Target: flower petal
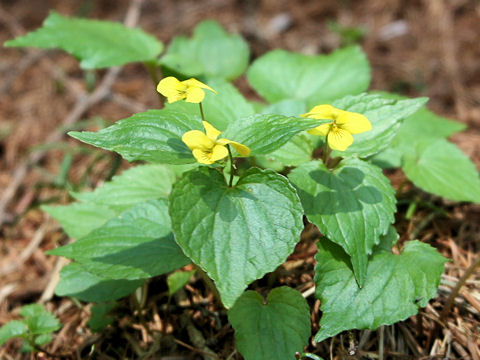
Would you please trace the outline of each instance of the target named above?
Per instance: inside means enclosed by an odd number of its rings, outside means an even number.
[[[198,103],[202,102],[205,96],[205,94],[204,90],[198,87],[187,87],[186,93],[186,97],[185,101],[187,102],[194,103]]]
[[[345,151],[353,142],[353,136],[347,131],[337,127],[332,129],[328,134],[327,139],[329,147],[334,150]]]
[[[305,117],[317,119],[335,120],[340,110],[330,105],[318,105],[314,107],[310,110],[310,111],[302,115],[301,116],[301,117]]]
[[[180,83],[180,81],[174,77],[169,76],[163,79],[158,83],[157,87],[157,91],[161,94],[167,97],[172,95],[173,93],[177,93],[178,91],[178,86]]]
[[[240,155],[245,156],[249,156],[251,151],[249,147],[240,143],[224,138],[222,138],[217,140],[217,144],[224,145],[231,144]]]
[[[319,126],[309,130],[307,130],[307,133],[318,136],[325,136],[329,133],[331,126],[334,123],[330,123],[328,124],[323,124]]]
[[[167,102],[169,103],[173,103],[177,101],[182,100],[186,98],[186,94],[181,92],[177,92],[168,96],[167,97]]]
[[[216,138],[222,133],[214,127],[214,126],[209,123],[205,121],[202,122],[206,132],[206,134],[210,139],[214,140],[218,139]]]
[[[187,132],[182,136],[182,140],[191,150],[198,149],[204,151],[211,151],[215,144],[213,140],[208,137],[202,132],[198,130],[192,130]]]
[[[336,122],[339,127],[351,133],[352,134],[356,134],[371,130],[372,127],[370,122],[364,115],[357,113],[352,112],[342,111],[342,114],[338,118]]]
[[[212,153],[208,151],[204,151],[200,149],[195,149],[191,151],[193,155],[198,162],[204,164],[211,164],[215,161],[211,158]]]
[[[214,147],[211,154],[211,159],[213,162],[219,160],[220,160],[228,156],[228,150],[225,146],[217,144]]]
[[[182,83],[190,87],[197,87],[201,88],[206,89],[213,92],[213,93],[217,94],[217,92],[213,89],[207,85],[193,78],[191,78],[182,82]]]

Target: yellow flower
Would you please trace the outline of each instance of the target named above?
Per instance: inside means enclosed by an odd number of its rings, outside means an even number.
[[[327,136],[327,141],[330,148],[334,150],[345,151],[353,142],[353,138],[352,134],[357,134],[371,130],[372,127],[370,121],[363,115],[358,113],[350,112],[338,109],[330,105],[318,105],[305,114],[300,116],[317,119],[333,120],[331,123],[323,124],[306,132],[310,133],[310,134],[322,136]]]
[[[169,76],[165,78],[160,81],[157,87],[157,91],[164,96],[167,97],[168,103],[172,103],[181,100],[185,99],[186,102],[197,103],[202,102],[205,96],[205,91],[202,89],[206,89],[216,94],[216,91],[207,85],[193,78],[184,81],[180,81],[174,77]]]
[[[211,164],[228,156],[228,150],[226,146],[227,144],[231,144],[241,155],[246,156],[250,155],[250,149],[246,146],[237,142],[223,138],[217,139],[221,132],[204,120],[203,125],[205,129],[205,133],[198,130],[187,131],[182,137],[182,141],[192,150],[193,155],[199,163],[206,164]]]

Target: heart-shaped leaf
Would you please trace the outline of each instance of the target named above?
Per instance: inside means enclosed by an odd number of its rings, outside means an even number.
[[[282,287],[271,290],[266,301],[255,291],[247,291],[238,299],[233,308],[229,310],[228,317],[235,331],[236,346],[246,360],[295,360],[295,352],[301,352],[308,341],[311,332],[310,309],[304,297],[297,291],[288,287]]]
[[[381,251],[373,256],[368,265],[367,273],[363,288],[359,288],[349,264],[349,260],[342,248],[324,238],[318,243],[317,264],[315,269],[316,297],[321,300],[322,317],[320,321],[320,329],[315,337],[315,341],[319,342],[342,331],[352,329],[375,329],[382,325],[388,325],[405,319],[417,313],[419,307],[424,307],[431,298],[435,296],[446,259],[430,246],[418,241],[411,241],[407,243],[401,255],[395,255],[390,252]]]
[[[252,168],[242,176],[234,187],[228,187],[222,174],[214,169],[204,167],[185,173],[183,178],[175,184],[169,200],[172,225],[176,240],[186,255],[206,271],[216,284],[224,304],[227,308],[232,306],[248,284],[279,266],[293,250],[303,228],[301,204],[295,191],[286,178],[271,171]]]
[[[323,163],[315,161],[301,165],[289,174],[289,178],[296,187],[306,214],[310,221],[317,225],[321,232],[332,241],[342,246],[346,252],[350,255],[355,275],[360,286],[364,283],[369,255],[374,245],[378,244],[380,236],[386,234],[390,225],[394,220],[394,213],[396,209],[395,193],[389,181],[376,166],[356,158],[346,158],[333,171],[326,168]]]
[[[314,56],[288,52],[283,50],[274,50],[255,60],[247,72],[247,77],[250,84],[261,96],[271,103],[286,99],[305,99],[309,108],[322,103],[327,103],[350,94],[357,94],[366,90],[370,82],[370,67],[365,55],[361,49],[355,46],[337,50],[331,54]]]
[[[429,139],[419,142],[412,147],[403,155],[402,162],[402,168],[409,179],[417,186],[424,190],[449,199],[457,201],[469,201],[480,203],[480,179],[478,171],[472,162],[458,147],[444,139]]]
[[[418,142],[426,141],[424,139],[435,139],[446,138],[455,133],[465,129],[465,124],[439,116],[430,111],[425,107],[422,108],[405,119],[400,127],[396,136],[388,148],[377,154],[372,159],[374,163],[384,168],[393,168],[401,166],[402,156],[408,152]],[[397,97],[392,94],[387,94],[391,96]]]
[[[197,77],[201,76],[214,77],[218,77],[228,79],[233,79],[241,75],[247,67],[249,58],[249,51],[247,43],[241,36],[228,34],[216,21],[208,20],[201,23],[196,27],[192,38],[190,39],[184,36],[179,36],[175,37],[168,47],[166,54],[161,59],[161,64],[187,77]]]

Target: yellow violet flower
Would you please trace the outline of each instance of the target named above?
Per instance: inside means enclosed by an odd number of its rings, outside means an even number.
[[[308,130],[307,132],[313,135],[326,136],[329,147],[334,150],[345,151],[353,142],[353,138],[352,134],[357,134],[371,130],[372,127],[370,121],[363,115],[358,113],[350,112],[338,109],[330,105],[317,105],[305,114],[300,116],[317,119],[333,120],[331,123],[323,124],[315,128]]]
[[[223,138],[217,139],[221,132],[211,125],[211,124],[203,120],[203,125],[205,129],[205,133],[198,130],[187,131],[182,137],[182,141],[192,150],[193,155],[199,163],[206,164],[211,164],[228,156],[228,150],[226,146],[227,144],[231,144],[241,155],[246,156],[250,155],[250,149],[246,146],[237,142]]]
[[[167,98],[168,103],[172,103],[181,100],[185,99],[186,102],[194,103],[198,103],[202,102],[205,96],[205,91],[202,89],[206,89],[216,94],[216,91],[207,85],[193,78],[184,81],[180,81],[176,78],[171,76],[165,78],[160,81],[157,87],[157,91],[161,94]]]

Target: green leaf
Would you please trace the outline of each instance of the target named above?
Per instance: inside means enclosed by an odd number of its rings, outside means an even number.
[[[418,241],[411,241],[407,243],[401,255],[397,255],[387,252],[382,252],[375,255],[368,264],[367,276],[363,288],[358,287],[349,265],[348,257],[339,246],[323,238],[318,244],[317,263],[315,271],[316,297],[321,300],[322,317],[320,321],[320,329],[315,338],[316,343],[346,330],[353,329],[375,329],[382,325],[388,325],[403,320],[417,313],[419,307],[424,307],[431,298],[435,296],[446,259],[430,246]]]
[[[109,221],[103,226],[93,231],[85,237],[72,244],[49,251],[48,254],[68,257],[76,260],[81,263],[84,270],[101,276],[106,279],[117,280],[132,280],[143,279],[169,272],[185,265],[190,262],[184,255],[176,243],[171,232],[170,221],[166,201],[162,200],[153,200],[137,205],[125,212],[120,216]]]
[[[348,96],[344,98],[333,102],[333,106],[343,110],[360,113],[366,116],[372,124],[372,130],[363,133],[354,135],[354,143],[344,152],[334,151],[331,156],[352,156],[367,157],[377,153],[388,147],[396,135],[401,125],[403,119],[413,114],[427,102],[428,98],[422,98],[403,100],[397,100],[377,95],[362,94],[355,96]]]
[[[357,45],[338,50],[328,55],[322,55],[314,56],[288,52],[283,50],[274,50],[255,60],[246,73],[250,84],[261,96],[271,103],[286,99],[298,99],[305,100],[309,107],[324,103],[328,103],[338,98],[351,94],[357,94],[366,90],[370,82],[370,69],[368,61],[363,51]]]
[[[248,46],[244,39],[238,35],[231,35],[225,32],[223,28],[216,22],[211,20],[207,20],[196,26],[191,40],[184,36],[179,36],[175,37],[169,46],[166,53],[161,59],[161,64],[182,74],[187,77],[198,77],[203,75],[209,77],[218,77],[228,79],[233,79],[241,75],[245,70],[248,64],[249,58],[249,51]]]
[[[140,165],[125,171],[120,175],[115,177],[109,182],[91,192],[71,193],[75,198],[87,203],[74,203],[69,205],[53,206],[41,206],[43,210],[59,221],[67,234],[71,237],[78,239],[86,235],[123,211],[138,203],[143,202],[149,199],[164,198],[168,196],[175,178],[174,170],[162,165]]]
[[[396,228],[392,225],[389,226],[388,232],[384,235],[380,237],[379,245],[378,243],[374,248],[372,252],[374,254],[378,253],[379,251],[383,251],[392,252],[392,248],[397,242],[399,238],[399,234],[397,232]]]
[[[287,99],[275,103],[268,106],[261,110],[261,114],[272,114],[297,117],[302,114],[304,114],[307,110],[306,104],[304,100],[294,99]]]
[[[230,122],[243,117],[251,115],[255,113],[253,107],[233,85],[222,79],[209,79],[205,82],[217,92],[216,94],[206,90],[205,98],[202,102],[204,113],[207,121],[221,131],[225,130]],[[186,112],[194,116],[199,116],[199,104],[189,103],[183,101],[179,101],[171,104],[166,103],[166,108],[172,110],[182,112]]]
[[[60,280],[54,292],[58,296],[67,296],[76,298],[88,302],[100,302],[116,300],[132,293],[144,283],[146,279],[130,280],[112,280],[85,270],[82,264],[75,262],[69,264],[63,268],[60,274]]]
[[[195,272],[195,270],[191,271],[177,271],[167,276],[167,282],[169,295],[171,296],[179,290],[188,283],[188,282]]]
[[[228,317],[235,331],[235,337],[237,348],[246,360],[295,360],[295,352],[301,352],[307,343],[311,332],[310,309],[304,297],[297,291],[288,287],[279,287],[270,292],[265,303],[261,295],[254,291],[248,291],[243,294],[228,313]]]
[[[78,239],[86,235],[93,230],[101,226],[116,215],[117,212],[106,206],[90,203],[74,203],[69,205],[51,206],[44,205],[40,208],[54,218],[60,223],[64,230],[70,237]]]
[[[259,156],[257,160],[265,167],[271,168],[275,170],[280,170],[288,166],[297,166],[312,160],[312,154],[314,150],[314,145],[309,135],[305,133],[300,133],[293,137],[291,140],[281,147],[268,155]]]
[[[100,332],[107,326],[113,323],[115,319],[113,316],[109,316],[108,313],[116,307],[116,303],[105,303],[101,304],[97,304],[91,307],[90,312],[91,310],[91,316],[87,323],[87,324],[93,332]]]
[[[263,156],[258,156],[257,159],[258,163],[263,167],[275,170],[280,171],[287,166],[296,166],[302,163],[310,161],[315,145],[312,136],[305,133],[300,133],[295,136],[288,142],[284,145],[270,154]],[[268,106],[262,110],[262,114],[274,114],[288,116],[297,116],[306,112],[306,105],[305,101],[296,99],[287,99]]]
[[[475,166],[465,154],[453,144],[443,139],[436,140],[427,140],[419,142],[404,155],[402,167],[406,175],[415,185],[428,192],[456,201],[469,201],[480,203],[480,180],[478,171]]]
[[[182,179],[174,185],[169,202],[172,225],[176,240],[187,256],[206,271],[216,284],[224,304],[228,308],[232,306],[248,284],[279,266],[293,250],[303,228],[301,204],[295,191],[286,178],[271,171],[252,168],[245,173],[234,187],[230,188],[226,185],[223,175],[215,169],[203,167],[186,173]]]
[[[368,256],[371,252],[374,245],[378,244],[380,236],[386,234],[389,229],[390,224],[394,222],[394,214],[396,210],[395,192],[388,179],[382,173],[381,169],[367,162],[354,158],[346,158],[335,169],[330,170],[321,162],[315,161],[301,165],[289,174],[289,178],[296,187],[306,214],[309,220],[315,224],[325,236],[342,247],[349,254],[358,283],[362,286],[366,278]]]
[[[440,138],[438,137],[446,138],[453,134],[461,131],[465,129],[466,125],[457,121],[442,117],[430,111],[424,106],[412,115],[406,118],[399,130],[397,137],[407,140],[417,139],[420,133],[422,138]]]
[[[401,166],[402,160],[402,152],[399,148],[396,143],[396,139],[394,139],[391,144],[391,146],[374,155],[368,159],[370,161],[377,166],[381,167],[382,169],[386,169],[397,168]]]
[[[18,337],[22,337],[27,334],[28,329],[26,325],[23,321],[13,320],[8,322],[0,328],[0,346],[10,339]]]
[[[162,50],[163,46],[156,38],[138,29],[127,28],[121,23],[64,17],[52,10],[44,22],[42,27],[25,35],[6,42],[5,47],[34,47],[50,49],[59,48],[78,58],[80,62],[80,66],[85,69],[101,68],[126,64],[125,63],[155,60]]]
[[[106,183],[102,186],[97,188],[92,192],[73,193],[72,195],[78,200],[98,204],[105,205],[118,211],[126,210],[136,204],[152,199],[167,198],[170,192],[172,185],[175,180],[175,174],[168,166],[157,165],[144,165],[136,166],[125,171],[120,175],[113,177],[112,181]]]
[[[21,308],[20,313],[25,319],[29,332],[30,333],[35,335],[42,334],[50,333],[55,331],[61,328],[61,324],[57,318],[52,314],[46,311],[44,307],[38,304],[31,304]]]
[[[244,118],[240,119],[230,124],[226,131],[221,136],[241,143],[247,145],[251,150],[251,155],[262,155],[270,153],[278,149],[289,141],[293,137],[302,131],[318,126],[329,121],[321,120],[305,118],[288,117],[280,115],[275,115],[269,114],[267,115],[257,114]]]
[[[119,153],[128,161],[143,160],[150,162],[176,164],[185,164],[195,162],[190,149],[180,140],[184,133],[191,130],[203,130],[200,117],[163,109],[165,110],[150,110],[119,121],[109,127],[96,132],[69,132],[69,135],[81,141],[101,148]]]
[[[52,341],[52,334],[50,333],[44,333],[46,334],[41,334],[35,337],[34,341],[36,345],[42,346]]]
[[[429,110],[424,106],[412,115],[405,119],[400,127],[396,136],[389,147],[373,157],[373,162],[384,168],[393,168],[401,166],[402,156],[410,150],[413,144],[426,139],[436,139],[449,137],[451,135],[465,129],[465,125],[461,123],[439,116]]]
[[[46,312],[45,308],[42,305],[38,304],[30,304],[23,306],[20,310],[20,315],[25,318],[34,317],[42,314]]]

